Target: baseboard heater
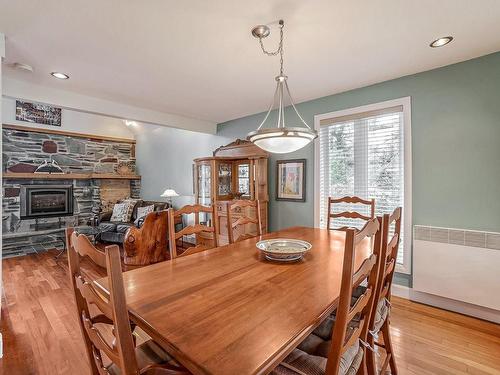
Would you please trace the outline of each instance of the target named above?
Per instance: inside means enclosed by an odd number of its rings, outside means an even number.
[[[500,233],[465,230],[426,226],[416,225],[414,229],[413,240],[413,287],[415,291],[422,292],[470,304],[500,312]]]

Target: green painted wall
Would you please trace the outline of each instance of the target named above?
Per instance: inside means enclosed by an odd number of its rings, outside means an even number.
[[[484,230],[500,232],[500,52],[453,65],[302,103],[297,106],[306,121],[313,127],[314,115],[409,96],[412,103],[413,224]],[[313,226],[314,186],[314,149],[312,145],[294,153],[279,156],[273,155],[270,164],[270,226],[272,230],[294,225]],[[275,160],[290,158],[307,158],[307,197],[305,203],[275,202]],[[262,113],[218,124],[218,136],[243,138],[250,131],[257,127],[264,115]],[[293,87],[293,77],[289,77],[292,91],[301,89]],[[289,111],[286,117],[293,118]]]

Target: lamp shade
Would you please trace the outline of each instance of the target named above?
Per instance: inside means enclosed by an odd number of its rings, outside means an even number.
[[[177,197],[180,195],[173,189],[166,189],[161,195],[161,197]]]

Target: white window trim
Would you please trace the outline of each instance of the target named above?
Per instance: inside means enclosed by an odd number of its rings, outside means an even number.
[[[316,115],[314,117],[314,127],[319,133],[321,120],[371,111],[397,106],[403,106],[404,138],[404,207],[403,213],[404,217],[404,245],[403,264],[398,264],[396,268],[397,273],[411,274],[412,250],[412,166],[411,137],[411,96],[357,107],[353,108]],[[320,222],[320,144],[317,140],[315,143],[315,157],[314,174],[315,178],[314,213],[314,226],[319,228]]]

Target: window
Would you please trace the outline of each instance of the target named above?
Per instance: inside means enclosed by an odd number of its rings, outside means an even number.
[[[386,102],[315,116],[315,126],[319,134],[319,140],[316,144],[316,164],[315,169],[316,183],[315,206],[315,225],[325,229],[327,222],[328,196],[341,197],[347,195],[354,195],[367,199],[375,198],[376,202],[376,216],[392,212],[397,206],[402,206],[404,215],[403,219],[401,240],[398,257],[398,271],[409,273],[411,254],[411,186],[410,97]],[[336,226],[351,226],[360,228],[363,223],[356,219],[336,219]],[[343,207],[338,207],[335,211],[351,210],[354,208],[347,205]],[[367,207],[365,214],[369,214]]]

